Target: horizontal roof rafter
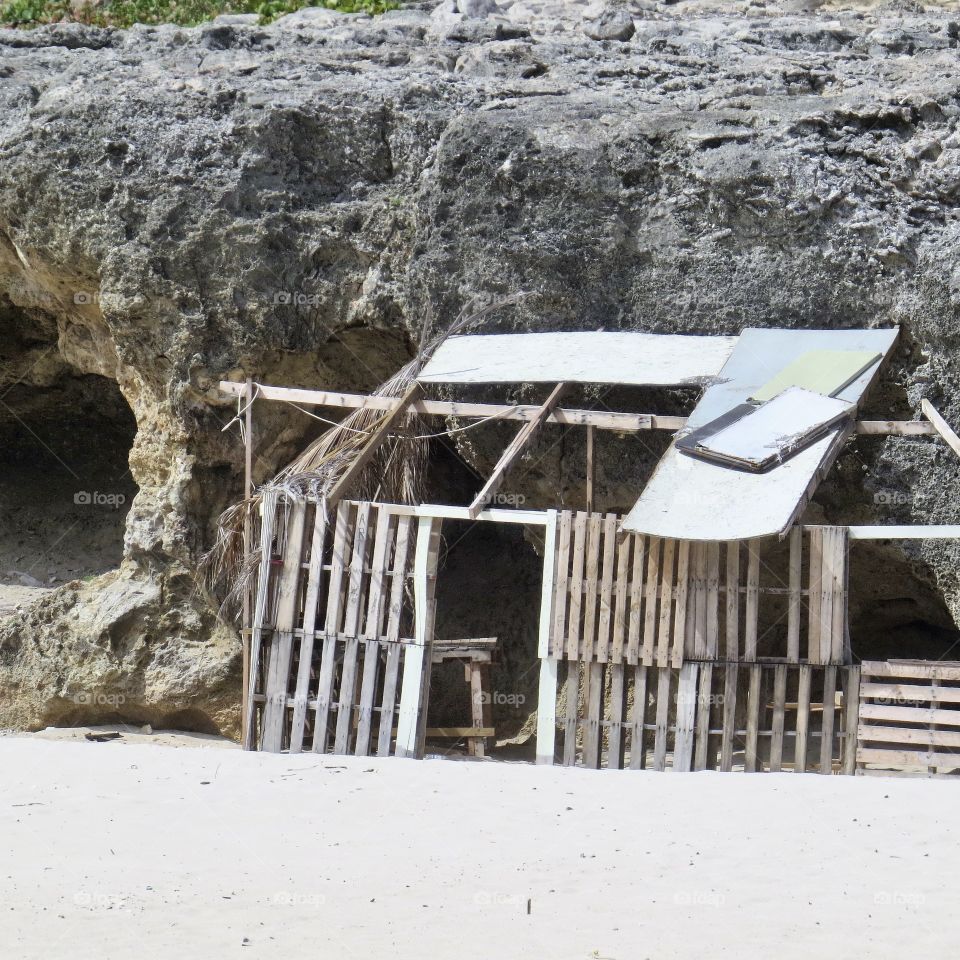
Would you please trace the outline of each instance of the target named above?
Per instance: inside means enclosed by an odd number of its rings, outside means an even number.
[[[634,433],[649,430],[663,430],[675,432],[687,424],[686,417],[556,407],[543,422],[568,426],[593,426],[599,429],[619,433]],[[256,398],[309,406],[319,406],[340,409],[369,409],[393,410],[398,398],[255,384]],[[427,416],[453,417],[469,419],[497,419],[526,422],[533,420],[541,408],[535,404],[518,405],[432,400],[421,398],[411,403],[407,412]],[[939,433],[929,421],[862,420],[856,423],[855,432],[860,435],[934,436]],[[236,397],[245,396],[246,384],[241,382],[221,381],[219,385],[222,393]]]

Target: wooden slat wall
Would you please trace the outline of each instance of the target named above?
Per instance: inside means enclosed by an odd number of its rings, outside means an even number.
[[[760,662],[764,660],[842,665],[850,662],[847,622],[847,528],[814,526],[806,535],[796,527],[771,564],[772,543],[757,541],[728,543],[677,541],[635,535],[617,536],[617,515],[559,512],[552,620],[547,656],[590,663],[620,662],[635,665],[679,668],[686,661]],[[761,623],[775,625],[761,634]]]
[[[890,661],[862,663],[859,690],[860,709],[857,730],[856,771],[858,775],[896,775],[928,777],[955,773],[960,767],[960,663]]]
[[[388,505],[341,501],[330,518],[312,500],[283,501],[274,491],[266,492],[260,537],[262,556],[253,631],[251,686],[251,722],[245,748],[276,752],[280,750],[389,755],[394,752],[399,684],[408,665],[407,650],[414,622],[408,590],[416,531],[411,517],[393,513]]]
[[[858,700],[859,668],[780,663],[719,663],[688,661],[680,668],[567,661],[567,712],[556,724],[562,732],[564,764],[597,767],[685,771],[692,770],[852,773]]]

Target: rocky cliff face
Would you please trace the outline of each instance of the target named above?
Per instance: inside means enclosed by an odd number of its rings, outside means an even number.
[[[405,9],[374,19],[309,9],[262,28],[247,18],[224,18],[205,27],[101,31],[73,26],[0,34],[0,434],[6,449],[0,491],[5,559],[17,572],[68,583],[0,624],[0,725],[29,726],[109,716],[235,732],[239,643],[193,583],[198,554],[209,545],[212,518],[239,493],[241,457],[235,434],[220,432],[234,411],[215,391],[219,378],[247,374],[266,382],[363,390],[380,381],[408,357],[425,324],[445,325],[472,298],[527,294],[488,325],[491,329],[600,328],[733,332],[744,325],[837,326],[902,324],[903,345],[872,413],[914,416],[924,395],[959,421],[960,268],[956,263],[960,193],[960,23],[942,11],[907,3],[865,10],[740,3],[629,4],[605,10],[521,0],[501,7],[462,0],[436,10]],[[858,440],[811,510],[834,520],[957,521],[958,473],[955,456],[930,440]],[[951,630],[960,610],[955,551],[933,543],[902,558],[871,552],[870,629]],[[601,440],[601,507],[628,508],[666,437]],[[547,445],[517,485],[533,503],[576,502],[580,437]],[[257,480],[267,478],[316,426],[295,410],[258,407]],[[589,398],[674,413],[692,398],[612,394]],[[482,468],[500,440],[491,427],[489,446],[474,434],[460,452]],[[24,532],[24,517],[50,514],[59,519]]]

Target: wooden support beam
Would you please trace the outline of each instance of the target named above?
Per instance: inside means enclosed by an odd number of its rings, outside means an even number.
[[[354,459],[337,481],[328,496],[329,503],[334,504],[344,497],[363,469],[368,463],[400,418],[408,413],[410,405],[422,395],[422,387],[417,383],[413,383],[399,400],[392,401],[393,405],[387,414],[369,437],[367,441]]]
[[[244,557],[249,557],[252,550],[252,524],[250,499],[253,490],[252,477],[253,422],[252,418],[254,393],[252,379],[247,378],[245,385],[245,414],[244,445],[245,449],[244,470],[244,497],[246,504],[244,513],[243,536]],[[242,741],[246,740],[247,730],[249,682],[250,672],[250,641],[253,600],[252,595],[252,584],[248,582],[243,591],[242,626],[241,635],[242,657],[242,698],[241,709],[242,727],[241,731]]]
[[[537,434],[548,416],[558,403],[566,388],[566,383],[559,383],[553,389],[539,409],[539,415],[524,425],[503,453],[489,478],[469,507],[470,518],[475,519],[500,487],[509,469],[529,445]]]
[[[589,426],[618,433],[634,433],[649,430],[666,430],[675,433],[688,423],[685,417],[576,409],[557,407],[546,419],[547,423],[571,426]],[[285,402],[307,406],[321,406],[344,409],[372,409],[391,410],[396,402],[394,398],[256,384],[257,399]],[[426,416],[456,417],[469,419],[494,418],[528,423],[536,417],[540,409],[537,405],[516,405],[432,400],[421,398],[411,404],[409,412]],[[938,432],[932,423],[925,421],[874,420],[857,422],[854,430],[859,435],[935,436]],[[231,381],[221,381],[219,386],[222,393],[235,397],[244,395],[245,384]]]
[[[921,408],[923,413],[931,423],[938,433],[958,456],[960,456],[960,438],[957,434],[940,414],[927,399],[923,399],[921,403]]]
[[[587,513],[592,513],[594,508],[595,464],[595,426],[589,424],[586,429],[586,484],[585,509]]]
[[[563,408],[556,408],[549,415],[546,422],[569,426],[592,426],[619,433],[632,433],[654,429],[673,431],[681,429],[687,420],[683,417]],[[492,418],[530,423],[540,412],[540,405],[516,405],[432,400],[421,398],[411,404],[410,412],[417,415],[482,419]],[[390,410],[396,401],[394,398],[263,385],[257,384],[257,398],[309,406],[324,406],[334,408],[357,409],[361,408]],[[232,396],[242,396],[244,384],[222,380],[219,385],[222,393]]]
[[[847,528],[849,540],[879,540],[888,539],[905,540],[944,539],[960,539],[960,525],[880,525],[874,526],[852,525]]]

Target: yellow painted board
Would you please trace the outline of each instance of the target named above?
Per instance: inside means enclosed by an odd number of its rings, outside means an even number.
[[[853,350],[831,350],[824,349],[805,352],[788,364],[750,398],[756,402],[765,402],[790,387],[797,386],[827,396],[836,395],[881,358],[881,354],[875,351]]]

